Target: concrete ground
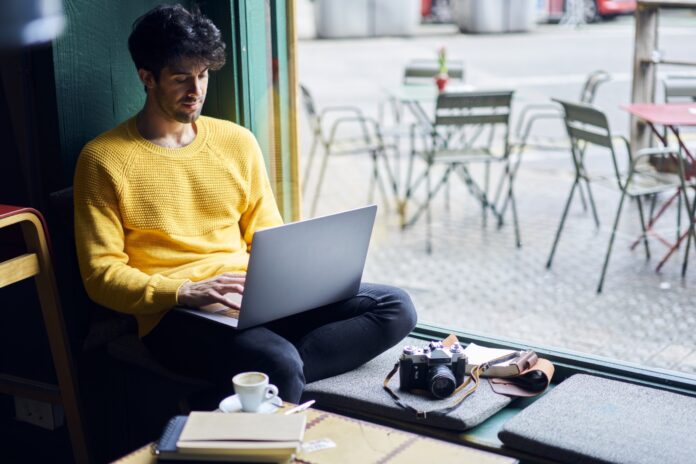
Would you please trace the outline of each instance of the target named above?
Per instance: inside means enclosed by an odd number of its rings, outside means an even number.
[[[490,218],[484,227],[480,207],[457,177],[452,177],[449,209],[442,194],[432,204],[433,252],[425,253],[425,219],[402,231],[393,196],[386,201],[378,194],[374,197],[380,208],[363,279],[401,286],[409,291],[417,306],[421,321],[483,334],[509,338],[696,374],[696,282],[693,253],[686,279],[681,278],[683,247],[658,274],[654,269],[666,248],[656,240],[651,240],[652,259],[646,260],[643,247],[629,248],[640,229],[636,202],[626,203],[602,295],[595,292],[619,197],[618,190],[595,185],[594,189],[601,225],[597,230],[590,215],[575,198],[551,270],[545,266],[574,174],[568,150],[531,150],[526,151],[515,187],[523,247],[516,248],[510,215],[500,230]],[[617,21],[574,29],[548,25],[526,34],[465,36],[450,26],[424,26],[416,37],[337,40],[302,40],[298,47],[300,81],[313,92],[318,107],[351,104],[376,117],[378,104],[385,99],[385,90],[398,88],[403,65],[412,58],[434,58],[438,46],[446,46],[451,58],[465,60],[466,82],[480,88],[508,88],[516,90],[513,121],[525,103],[556,97],[576,100],[586,73],[603,68],[614,77],[599,89],[595,105],[607,112],[614,133],[628,134],[628,117],[618,106],[629,101],[633,39],[633,18],[621,18]],[[323,214],[367,204],[371,166],[367,155],[332,157],[316,214]],[[660,37],[661,50],[674,59],[695,59],[692,45],[696,39],[696,17],[689,14],[675,14],[662,19]],[[591,172],[608,175],[612,172],[608,153],[593,149],[587,156]],[[675,237],[675,208],[671,208],[656,227],[665,237]],[[536,134],[557,138],[563,136],[563,128],[557,120],[539,125]],[[390,157],[393,166],[399,165],[402,179],[409,151],[402,140],[400,157]],[[303,155],[307,153],[312,138],[304,114],[301,123]],[[305,216],[316,185],[316,169],[306,185]],[[684,70],[661,69],[661,73]],[[479,180],[483,172],[473,169]]]

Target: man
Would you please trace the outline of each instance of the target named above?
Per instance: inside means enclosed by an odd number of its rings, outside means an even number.
[[[266,372],[285,400],[297,402],[306,383],[353,369],[399,342],[415,326],[416,316],[409,296],[400,289],[364,283],[354,298],[238,332],[225,326],[169,310],[175,304],[197,307],[217,302],[235,308],[225,294],[243,292],[250,248],[255,230],[282,224],[266,173],[263,157],[253,134],[231,122],[200,116],[206,93],[209,73],[225,65],[224,44],[215,25],[197,11],[189,12],[179,5],[156,7],[136,21],[128,45],[147,96],[143,109],[134,117],[88,143],[80,155],[74,180],[77,248],[82,277],[90,298],[104,306],[136,316],[140,337],[161,362],[179,372],[210,379],[228,391],[232,375],[249,369]]]

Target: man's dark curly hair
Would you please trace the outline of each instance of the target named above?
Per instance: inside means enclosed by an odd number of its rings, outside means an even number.
[[[174,63],[183,58],[189,58],[198,59],[212,70],[219,70],[225,63],[225,45],[221,38],[219,29],[195,7],[189,12],[180,5],[160,5],[140,17],[134,22],[132,31],[128,40],[129,51],[137,69],[143,69],[151,71],[157,80],[163,68]]]

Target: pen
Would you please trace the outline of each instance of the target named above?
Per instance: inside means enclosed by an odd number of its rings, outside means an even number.
[[[283,414],[287,415],[292,414],[303,411],[307,409],[312,406],[315,402],[315,400],[311,400],[292,408],[288,410]]]

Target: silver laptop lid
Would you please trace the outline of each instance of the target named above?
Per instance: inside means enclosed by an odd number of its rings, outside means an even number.
[[[375,204],[370,206],[257,231],[254,235],[239,320],[238,329],[247,328],[348,298],[357,294],[361,280],[377,208]]]

